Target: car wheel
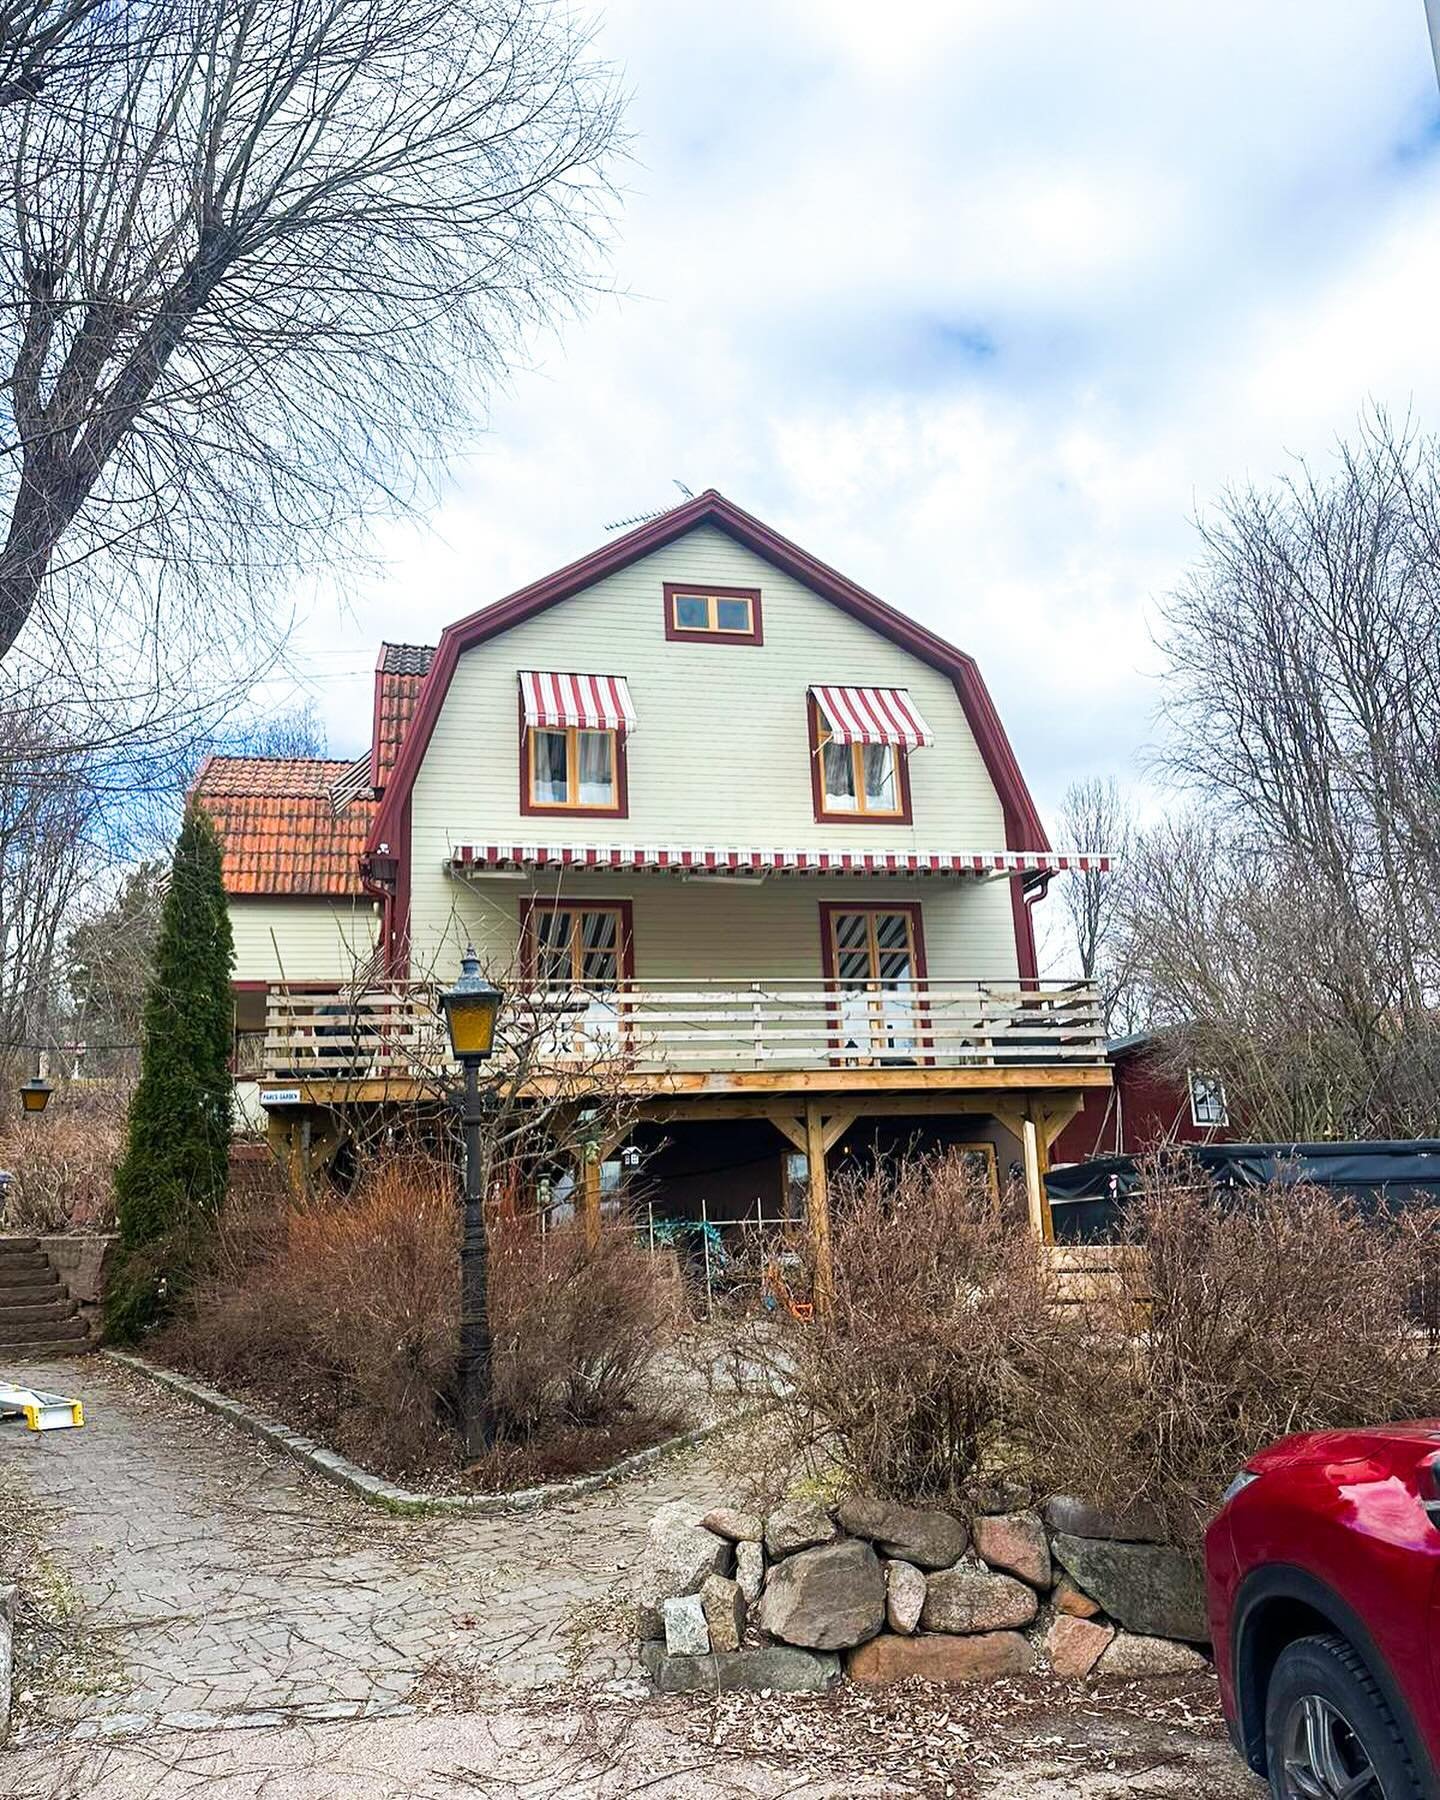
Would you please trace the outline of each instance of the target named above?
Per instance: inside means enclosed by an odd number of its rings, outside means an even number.
[[[1295,1641],[1280,1654],[1271,1677],[1266,1702],[1267,1767],[1274,1800],[1426,1800],[1396,1721],[1365,1665],[1347,1641],[1337,1636],[1316,1636]]]

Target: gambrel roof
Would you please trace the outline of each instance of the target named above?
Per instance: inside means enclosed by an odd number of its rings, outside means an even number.
[[[1003,808],[1007,847],[1033,851],[1048,850],[1049,840],[975,660],[809,554],[711,489],[617,538],[579,560],[447,627],[436,647],[366,843],[366,855],[394,856],[407,835],[402,827],[410,796],[461,654],[578,593],[701,526],[712,525],[821,597],[950,677]]]

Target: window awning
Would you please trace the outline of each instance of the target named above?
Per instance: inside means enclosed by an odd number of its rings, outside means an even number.
[[[676,845],[629,846],[570,844],[458,845],[447,862],[454,874],[487,869],[529,872],[573,868],[589,871],[656,872],[684,875],[915,876],[984,878],[1082,871],[1106,872],[1112,867],[1109,855],[1077,852],[991,850],[939,852],[897,850]]]
[[[933,745],[934,736],[907,690],[900,688],[817,686],[809,688],[835,741],[845,744],[886,745],[909,749]]]
[[[526,728],[563,729],[568,727],[632,732],[638,721],[624,676],[521,671],[520,682]]]

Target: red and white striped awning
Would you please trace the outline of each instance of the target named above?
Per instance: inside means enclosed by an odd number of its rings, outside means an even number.
[[[562,729],[568,727],[632,732],[638,721],[624,676],[532,671],[523,671],[519,674],[526,728]]]
[[[455,873],[492,869],[528,872],[572,868],[582,871],[662,872],[763,877],[770,874],[815,876],[878,875],[974,877],[1078,871],[1108,871],[1112,863],[1109,855],[1045,851],[987,851],[935,853],[920,851],[861,849],[770,849],[702,846],[522,845],[460,845],[447,864]]]
[[[933,745],[934,736],[906,688],[815,686],[809,688],[835,741],[845,744],[888,745],[909,749]]]

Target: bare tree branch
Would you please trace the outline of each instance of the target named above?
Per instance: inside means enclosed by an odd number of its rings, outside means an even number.
[[[0,424],[5,539],[0,552],[0,659],[36,614],[89,595],[98,575],[111,623],[142,642],[183,608],[193,641],[212,625],[229,645],[238,627],[267,642],[274,595],[297,572],[353,559],[367,519],[415,504],[482,417],[488,397],[534,332],[582,303],[609,226],[612,167],[621,148],[621,96],[574,17],[552,0],[140,0],[121,8],[75,3],[68,7],[11,7],[8,14],[69,14],[65,73],[0,111],[0,163],[7,201],[0,237],[0,360],[10,416]],[[6,11],[0,7],[0,83],[4,83]]]

